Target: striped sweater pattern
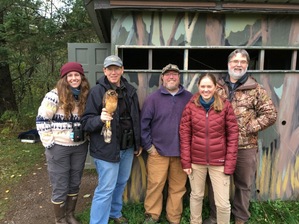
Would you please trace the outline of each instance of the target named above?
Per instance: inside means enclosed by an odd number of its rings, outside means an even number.
[[[78,114],[78,109],[77,105],[73,111],[72,110],[72,115],[70,119],[65,119],[63,108],[59,107],[59,99],[57,89],[54,89],[46,94],[38,110],[38,113],[36,119],[36,127],[38,132],[40,136],[41,141],[44,147],[48,149],[56,144],[66,146],[77,146],[83,144],[85,141],[74,142],[70,137],[74,126],[80,126],[80,118]]]

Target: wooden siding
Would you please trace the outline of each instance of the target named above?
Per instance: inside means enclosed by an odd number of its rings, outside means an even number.
[[[297,50],[299,43],[299,16],[291,15],[275,15],[229,14],[221,15],[208,13],[176,12],[125,12],[115,11],[112,16],[112,52],[118,45],[135,46],[204,46],[208,47],[239,46],[246,48],[255,47],[288,47],[292,46]],[[253,189],[254,198],[262,200],[273,199],[280,199],[289,200],[299,197],[299,162],[298,158],[299,152],[299,139],[295,137],[299,132],[299,111],[296,109],[299,101],[299,73],[285,73],[272,72],[266,73],[253,74],[259,82],[263,84],[272,98],[277,108],[279,117],[275,125],[260,133],[259,148],[259,162],[256,185]],[[159,79],[154,78],[158,74],[154,74],[146,73],[133,73],[127,74],[129,79],[138,90],[141,106],[145,97],[159,87]],[[145,189],[145,182],[129,182],[127,194],[128,198],[144,195],[141,189]],[[145,174],[146,154],[134,161],[133,176],[139,175],[143,179]],[[186,88],[195,90],[194,81],[201,73],[185,73],[182,82]]]
[[[260,5],[258,0],[230,1],[222,0],[200,2],[207,5],[201,8],[197,1],[167,1],[168,5],[161,5],[164,1],[92,1],[95,11],[104,21],[106,25],[101,27],[109,36],[100,40],[111,43],[111,51],[115,53],[117,46],[167,46],[240,47],[246,48],[255,47],[260,49],[275,47],[299,49],[299,22],[298,7],[299,1],[295,0],[268,0]],[[259,134],[259,161],[256,185],[253,189],[254,198],[260,200],[277,199],[294,200],[299,197],[299,118],[299,74],[297,70],[293,72],[271,72],[254,74],[255,78],[263,85],[271,96],[278,111],[278,118],[277,123]],[[125,193],[125,200],[139,201],[144,199],[146,183],[146,171],[145,166],[147,156],[144,152],[142,156],[134,159],[132,174]],[[159,87],[159,75],[148,72],[131,72],[124,75],[138,90],[141,105],[147,95]],[[183,75],[182,84],[189,89],[196,90],[195,81],[200,74],[199,72],[190,72]],[[176,3],[176,10],[167,10]],[[298,54],[294,53],[292,58],[296,58]],[[297,68],[293,61],[292,68]],[[194,8],[193,4],[197,4],[198,8]],[[141,4],[147,2],[146,6]]]

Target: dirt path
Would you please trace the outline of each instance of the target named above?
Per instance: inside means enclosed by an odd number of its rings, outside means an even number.
[[[28,177],[24,178],[19,185],[15,189],[11,190],[12,203],[10,207],[10,211],[6,215],[5,219],[4,224],[50,224],[55,223],[54,218],[53,207],[50,201],[51,189],[48,177],[45,161],[39,165],[36,166],[36,167]],[[90,206],[94,190],[97,183],[97,175],[90,172],[84,172],[82,180],[81,188],[77,205],[76,210],[77,212],[81,212]],[[82,197],[85,195],[91,195],[88,197]]]

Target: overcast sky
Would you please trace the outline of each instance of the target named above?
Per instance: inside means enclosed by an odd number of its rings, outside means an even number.
[[[56,10],[65,6],[60,0],[42,0],[43,4],[43,7],[41,8],[41,12],[43,16],[50,17],[51,14],[51,8],[54,13]],[[51,7],[51,3],[52,5],[52,9]]]

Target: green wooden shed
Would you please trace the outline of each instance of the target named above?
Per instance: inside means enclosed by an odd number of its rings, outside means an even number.
[[[259,134],[259,164],[256,176],[256,185],[252,188],[253,198],[260,200],[276,199],[289,200],[296,200],[299,196],[299,70],[299,0],[218,0],[194,1],[190,0],[180,1],[171,0],[165,1],[152,0],[147,1],[103,0],[85,0],[84,3],[100,42],[87,44],[75,43],[69,44],[69,60],[75,60],[81,62],[92,86],[102,74],[103,60],[108,54],[116,54],[123,59],[125,70],[125,76],[138,90],[141,108],[146,96],[159,87],[161,69],[168,63],[177,64],[181,71],[181,83],[192,92],[197,92],[196,81],[200,74],[210,72],[217,74],[227,73],[227,58],[230,52],[237,48],[245,48],[251,56],[249,71],[266,89],[272,98],[278,111],[278,118],[276,124]],[[125,199],[133,201],[139,201],[144,199],[146,183],[146,152],[141,157],[135,158],[131,177],[125,193]],[[93,165],[90,157],[86,164]]]

